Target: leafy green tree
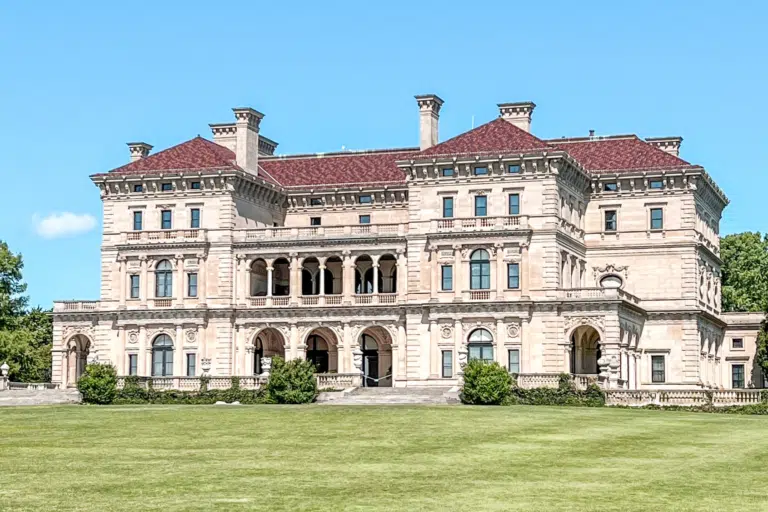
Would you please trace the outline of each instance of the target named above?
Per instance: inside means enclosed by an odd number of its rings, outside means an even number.
[[[722,277],[722,303],[724,311],[736,311],[755,312],[768,310],[768,237],[756,232],[746,232],[737,234],[729,235],[721,239]]]
[[[14,328],[18,319],[24,314],[28,299],[24,294],[26,290],[26,285],[22,280],[22,272],[23,264],[22,257],[11,252],[6,242],[0,241],[0,330]]]
[[[9,377],[11,381],[24,382],[41,382],[50,379],[51,351],[51,344],[38,344],[32,332],[25,329],[0,330],[0,365],[4,362],[9,365]]]

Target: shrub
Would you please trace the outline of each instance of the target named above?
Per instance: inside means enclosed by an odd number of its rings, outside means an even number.
[[[116,370],[113,366],[104,364],[88,364],[83,374],[77,382],[77,387],[81,394],[84,403],[95,404],[111,404],[117,395],[117,379]]]
[[[315,368],[311,362],[301,359],[294,359],[287,362],[278,356],[272,359],[272,368],[266,390],[269,399],[279,404],[300,404],[313,402],[318,394],[317,384],[314,376]]]
[[[255,390],[249,390],[241,388],[239,379],[235,377],[232,381],[231,387],[223,390],[208,390],[207,385],[210,377],[201,377],[201,384],[200,391],[194,392],[171,390],[157,391],[151,385],[151,379],[147,379],[147,388],[141,386],[144,379],[137,377],[127,377],[123,389],[119,390],[114,401],[117,404],[183,404],[197,405],[212,404],[219,402],[250,404],[272,403],[265,390],[261,389]]]
[[[512,378],[505,368],[494,362],[490,363],[480,360],[472,360],[464,367],[464,383],[460,393],[461,403],[476,405],[501,405],[507,403],[513,383]]]
[[[605,405],[605,395],[602,389],[595,383],[590,384],[585,391],[577,389],[570,374],[560,374],[558,381],[558,388],[539,388],[525,389],[513,386],[510,398],[510,403],[525,405],[545,405],[601,407]]]

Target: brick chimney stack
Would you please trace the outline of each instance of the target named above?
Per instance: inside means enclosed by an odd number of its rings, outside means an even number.
[[[419,109],[420,122],[419,123],[419,146],[422,151],[437,144],[438,142],[438,125],[440,108],[443,104],[443,100],[436,95],[431,94],[419,95],[415,96]]]

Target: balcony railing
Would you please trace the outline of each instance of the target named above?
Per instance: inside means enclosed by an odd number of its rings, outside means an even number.
[[[431,221],[431,232],[445,232],[485,230],[519,229],[517,228],[527,229],[528,225],[528,216],[519,216],[481,217],[455,218],[436,219]]]
[[[162,243],[185,242],[205,242],[207,239],[207,231],[203,229],[179,229],[175,230],[143,231],[135,231],[123,233],[122,235],[124,243],[132,244],[141,243]]]
[[[164,298],[162,299],[153,299],[153,306],[156,308],[167,308],[172,307],[172,305],[173,299],[169,298]]]
[[[641,301],[639,298],[623,290],[616,288],[576,288],[572,289],[564,289],[558,290],[558,298],[568,300],[577,299],[575,300],[592,299],[620,299],[637,304]]]
[[[398,293],[379,293],[377,294],[356,294],[351,297],[352,303],[356,305],[397,304],[398,299]],[[343,295],[339,294],[327,295],[302,295],[297,297],[299,306],[333,306],[340,305],[344,302]],[[291,296],[260,296],[258,297],[248,297],[248,303],[250,307],[285,307],[291,304]]]
[[[96,311],[99,307],[99,301],[58,301],[54,303],[54,312],[79,312]]]
[[[408,230],[407,224],[358,224],[356,225],[327,226],[289,227],[269,227],[260,229],[240,230],[235,232],[234,239],[238,242],[247,242],[277,239],[303,239],[345,237],[378,236],[384,235],[391,236],[404,236]]]
[[[462,294],[462,299],[465,301],[485,301],[491,299],[491,290],[465,290]]]
[[[379,304],[395,304],[397,301],[397,293],[379,293],[377,294],[357,294],[353,296],[353,303],[356,305]]]

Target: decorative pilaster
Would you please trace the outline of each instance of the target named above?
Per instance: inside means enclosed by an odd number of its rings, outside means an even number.
[[[525,242],[520,244],[521,254],[521,267],[520,271],[521,277],[521,292],[522,296],[529,296],[530,279],[529,250],[529,243]]]
[[[294,305],[298,305],[298,300],[300,289],[300,264],[298,254],[297,252],[292,252],[289,254],[290,258],[290,267],[289,286],[290,302]]]
[[[183,269],[184,265],[184,258],[182,254],[176,254],[174,258],[175,260],[174,272],[175,274],[173,282],[173,296],[177,306],[183,306],[184,288],[184,273]]]
[[[458,302],[462,300],[463,279],[462,258],[462,248],[461,244],[453,244],[454,256],[453,274],[454,300]]]
[[[126,284],[127,280],[126,269],[126,262],[127,258],[122,255],[117,257],[118,267],[119,291],[119,308],[126,308]]]
[[[505,278],[506,278],[504,266],[504,247],[503,243],[494,243],[494,249],[496,260],[496,296],[500,299],[504,297],[504,292],[506,288]]]
[[[438,302],[439,280],[439,276],[440,270],[438,264],[439,248],[433,244],[428,247],[430,264],[430,272],[431,276],[430,283],[430,301],[434,302]]]
[[[199,253],[196,255],[198,262],[198,301],[200,306],[204,306],[207,302],[207,290],[206,286],[207,282],[206,276],[207,266],[205,257],[205,253]]]
[[[148,282],[148,266],[147,255],[141,254],[143,255],[139,255],[140,267],[140,306],[146,309],[148,298],[149,289]]]
[[[504,323],[503,319],[496,319],[496,345],[495,349],[496,355],[495,359],[501,366],[506,368],[508,366],[508,362],[506,359],[506,330],[504,327]]]
[[[398,298],[399,302],[405,302],[407,295],[407,265],[406,250],[400,247],[397,251],[397,284]]]
[[[437,320],[430,320],[429,327],[430,341],[429,346],[430,378],[439,378],[439,330]]]
[[[173,376],[178,377],[183,376],[184,353],[183,346],[183,330],[181,324],[177,324],[175,327],[173,363]]]

